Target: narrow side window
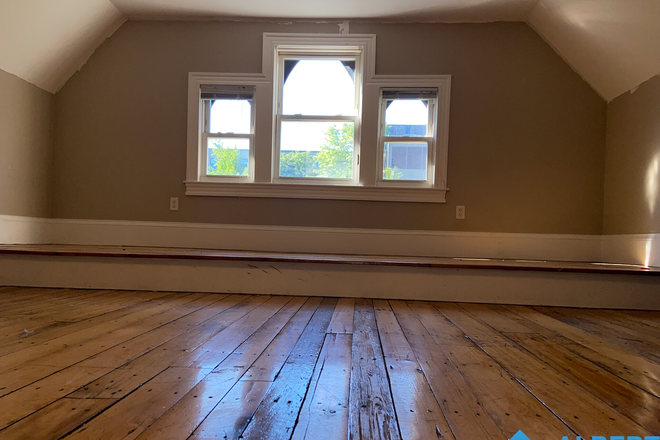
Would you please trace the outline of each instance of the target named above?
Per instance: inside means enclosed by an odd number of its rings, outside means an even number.
[[[395,186],[433,186],[434,182],[436,106],[438,93],[437,88],[395,89],[382,88],[381,94],[379,141],[379,182]]]
[[[211,180],[230,179],[252,179],[254,174],[254,123],[255,107],[254,102],[255,86],[233,85],[201,84],[200,90],[203,132],[201,138],[201,177]]]

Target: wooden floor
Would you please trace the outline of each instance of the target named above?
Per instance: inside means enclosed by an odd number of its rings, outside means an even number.
[[[136,292],[0,287],[0,439],[302,439],[509,439],[520,429],[532,440],[621,435],[660,436],[660,313],[349,299],[152,292]]]

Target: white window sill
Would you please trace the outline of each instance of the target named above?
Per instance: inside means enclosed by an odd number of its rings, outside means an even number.
[[[240,183],[185,181],[187,196],[213,196],[271,198],[352,200],[375,201],[383,201],[429,203],[445,203],[447,189],[427,188],[377,187],[329,185],[254,183]]]

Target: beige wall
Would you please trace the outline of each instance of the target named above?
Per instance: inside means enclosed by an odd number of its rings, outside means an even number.
[[[186,197],[184,191],[186,148],[187,72],[260,72],[262,32],[337,32],[337,24],[233,22],[128,22],[98,49],[87,64],[56,96],[57,118],[53,188],[53,214],[59,218],[78,218],[375,228],[601,234],[606,104],[527,24],[514,23],[440,25],[351,23],[351,33],[377,34],[377,74],[452,74],[452,91],[448,178],[448,203],[439,205],[406,203]],[[455,205],[466,205],[467,220],[455,221]],[[172,196],[180,197],[180,212],[169,212],[167,203]]]
[[[625,93],[609,103],[607,114],[607,140],[605,177],[604,234],[660,233],[660,74],[642,84],[634,93]]]
[[[53,95],[7,72],[0,70],[0,214],[39,217],[50,217],[50,188],[52,161],[53,112],[55,99]]]

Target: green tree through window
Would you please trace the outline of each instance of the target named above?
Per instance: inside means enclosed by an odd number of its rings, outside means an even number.
[[[331,127],[325,132],[325,142],[318,152],[310,151],[296,151],[280,152],[280,177],[317,177],[351,179],[353,172],[353,159],[354,125],[346,123],[341,128]]]
[[[324,177],[333,178],[351,178],[353,173],[353,159],[354,125],[345,123],[340,129],[333,126],[328,129],[326,133],[326,141],[318,154],[319,168],[319,175]]]
[[[303,151],[290,151],[281,153],[280,160],[280,176],[285,177],[316,177],[318,174],[318,164],[315,157],[317,153],[313,152]]]
[[[208,166],[208,170],[207,174],[211,175],[226,176],[246,176],[248,173],[248,168],[242,166],[239,152],[237,148],[224,148],[222,140],[214,140],[213,142],[216,148],[212,149]]]
[[[398,171],[398,167],[394,166],[393,168],[385,167],[383,171],[383,178],[387,180],[398,180],[402,179],[403,175],[403,173]]]

